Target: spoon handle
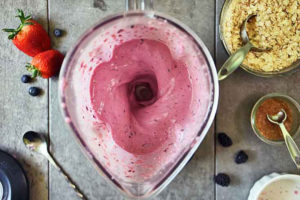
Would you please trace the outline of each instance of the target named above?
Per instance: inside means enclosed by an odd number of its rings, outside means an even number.
[[[250,42],[249,42],[239,49],[228,58],[221,68],[218,73],[218,79],[221,80],[225,79],[228,76],[233,72],[241,65],[244,60],[246,56],[253,46]]]
[[[62,174],[68,183],[73,189],[76,193],[78,197],[79,196],[82,200],[87,200],[87,199],[84,195],[76,185],[74,182],[64,170],[53,158],[51,154],[48,151],[46,155],[46,156],[50,163]]]
[[[282,123],[279,124],[279,125],[283,134],[287,148],[288,148],[290,155],[292,159],[296,165],[299,170],[300,168],[300,153],[299,149],[297,145],[293,139],[288,132],[284,124]]]

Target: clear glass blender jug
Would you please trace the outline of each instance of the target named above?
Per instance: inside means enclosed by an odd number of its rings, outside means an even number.
[[[167,186],[174,177],[178,174],[194,153],[206,135],[215,115],[218,101],[219,90],[215,66],[209,52],[199,37],[189,28],[174,18],[152,10],[152,1],[142,0],[131,0],[126,2],[127,12],[112,15],[102,20],[85,32],[68,53],[65,59],[60,73],[59,86],[60,103],[64,118],[83,150],[104,178],[124,194],[133,198],[148,198],[158,193]],[[185,132],[171,142],[167,142],[163,147],[147,155],[134,155],[125,151],[114,142],[109,131],[109,126],[97,119],[91,105],[89,85],[91,74],[98,65],[111,59],[114,47],[132,39],[149,39],[159,41],[167,45],[172,51],[172,56],[176,58],[181,57],[184,53],[186,65],[192,70],[191,76],[197,86],[195,97],[201,97],[201,102],[195,111],[195,116],[192,121],[194,129],[187,127]]]

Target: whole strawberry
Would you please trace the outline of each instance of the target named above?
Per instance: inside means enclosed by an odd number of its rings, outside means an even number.
[[[32,19],[30,15],[29,16],[25,16],[23,11],[19,9],[18,10],[18,14],[16,17],[20,18],[21,23],[18,27],[17,29],[3,29],[3,31],[10,33],[8,37],[8,39],[12,39],[13,42],[16,47],[23,52],[28,55],[32,57],[41,52],[51,49],[51,43],[50,38],[47,33],[39,23],[33,20]]]
[[[34,57],[29,65],[29,62],[26,66],[26,67],[28,71],[32,72],[32,77],[40,76],[44,78],[49,78],[57,74],[59,71],[64,58],[64,55],[59,52],[60,51],[54,50],[48,50],[38,54]]]

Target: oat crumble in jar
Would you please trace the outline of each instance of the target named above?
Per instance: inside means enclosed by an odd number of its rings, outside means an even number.
[[[247,24],[247,31],[251,42],[256,46],[262,48],[270,47],[272,50],[265,52],[258,52],[250,51],[243,63],[243,68],[253,73],[260,73],[257,75],[272,75],[291,70],[299,66],[300,54],[300,0],[227,0],[224,5],[220,22],[221,36],[225,46],[230,53],[234,52],[242,46],[242,41],[240,37],[240,28],[244,20],[251,14],[256,14],[257,16]]]

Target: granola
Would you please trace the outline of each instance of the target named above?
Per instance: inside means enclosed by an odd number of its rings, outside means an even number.
[[[256,71],[271,72],[280,71],[288,67],[300,58],[300,0],[232,0],[224,16],[222,26],[224,39],[230,52],[234,52],[242,46],[242,42],[240,36],[240,27],[249,14],[257,14],[253,21],[252,19],[247,26],[247,30],[250,40],[255,46],[263,48],[270,47],[273,49],[267,52],[249,52],[243,63],[246,67]]]

